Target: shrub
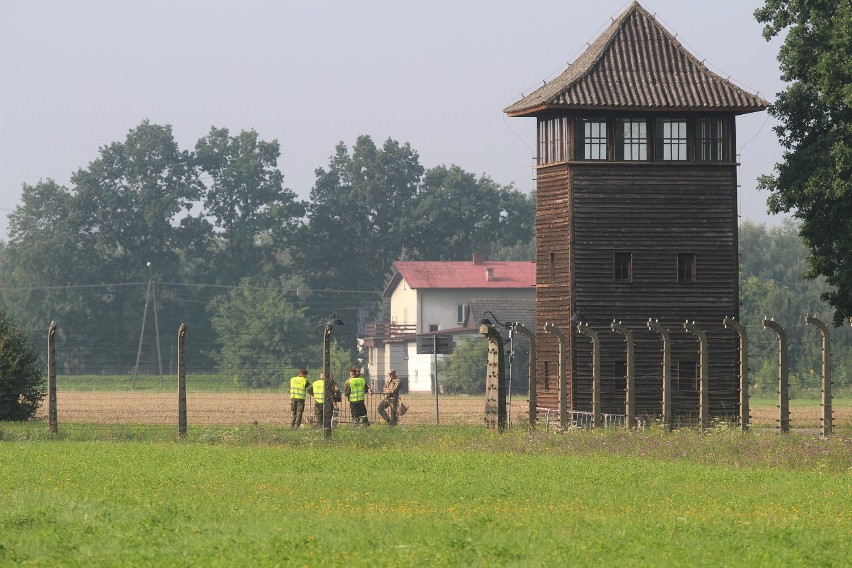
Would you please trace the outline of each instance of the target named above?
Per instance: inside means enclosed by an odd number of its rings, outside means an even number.
[[[27,420],[32,418],[46,393],[45,369],[36,349],[20,330],[14,321],[6,315],[5,311],[0,307],[0,421]]]

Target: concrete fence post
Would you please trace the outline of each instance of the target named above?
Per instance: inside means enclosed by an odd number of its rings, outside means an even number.
[[[821,333],[822,363],[821,376],[822,390],[821,388],[822,432],[822,436],[830,436],[833,430],[832,393],[831,361],[832,353],[830,332],[828,326],[823,322],[814,316],[808,314],[806,317],[806,323],[817,327]]]
[[[185,350],[186,325],[183,323],[179,326],[178,337],[177,357],[178,365],[178,433],[180,438],[186,438],[187,434],[187,412],[186,389]]]
[[[559,407],[560,429],[564,431],[568,427],[567,406],[567,371],[566,352],[565,337],[561,330],[551,323],[545,323],[544,326],[545,331],[556,336],[559,347],[559,357],[558,361],[559,367]]]
[[[723,320],[723,325],[726,329],[730,327],[734,329],[738,334],[739,338],[739,347],[740,361],[739,365],[740,375],[740,424],[743,432],[747,432],[749,428],[750,417],[749,396],[749,379],[748,356],[748,335],[745,327],[732,317],[725,317]]]
[[[708,344],[705,332],[692,322],[686,321],[683,326],[685,331],[689,331],[697,336],[699,341],[699,431],[704,432],[709,426],[709,392],[708,379],[709,369]]]
[[[670,337],[666,329],[656,320],[649,319],[647,325],[649,330],[658,332],[661,336],[662,340],[662,386],[661,419],[664,430],[670,430],[672,425],[671,386],[671,342]]]
[[[598,335],[587,323],[578,323],[577,328],[578,332],[588,336],[592,342],[593,353],[592,374],[592,427],[597,428],[602,425],[601,408],[600,359],[600,347]]]
[[[488,347],[485,404],[485,423],[486,427],[502,432],[506,429],[507,423],[506,391],[505,376],[504,347],[502,336],[493,326],[484,324],[479,326],[479,332],[488,339]]]
[[[536,425],[537,409],[537,395],[536,370],[536,353],[535,335],[533,332],[518,322],[511,323],[513,329],[526,337],[529,341],[529,358],[528,397],[529,419],[529,425],[530,429],[534,429]]]
[[[48,418],[49,430],[54,434],[58,433],[57,391],[56,374],[56,369],[55,336],[56,326],[55,321],[51,321],[48,332],[48,359],[47,363],[48,371]]]
[[[625,412],[628,430],[636,427],[635,396],[635,384],[634,339],[632,333],[629,329],[620,322],[613,321],[611,324],[611,329],[624,335],[626,342],[626,374]]]
[[[786,433],[790,429],[789,406],[789,383],[788,350],[787,337],[785,329],[773,320],[764,318],[762,324],[765,329],[770,329],[776,332],[778,337],[779,355],[779,386],[778,390],[779,400],[779,418],[778,425],[779,431]]]

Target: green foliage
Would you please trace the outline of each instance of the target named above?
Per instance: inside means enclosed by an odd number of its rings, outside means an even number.
[[[205,212],[213,219],[218,230],[217,238],[221,245],[216,261],[216,277],[220,283],[235,284],[243,276],[256,275],[258,268],[268,270],[275,267],[274,255],[276,251],[286,247],[299,219],[304,215],[304,204],[296,200],[294,192],[283,187],[283,176],[276,166],[280,153],[279,143],[260,140],[256,131],[243,131],[238,135],[230,136],[228,129],[213,127],[207,136],[198,141],[195,148],[195,162],[210,179],[204,200]]]
[[[19,329],[15,322],[0,307],[0,421],[25,420],[32,418],[46,393],[45,369],[36,349]]]
[[[253,387],[278,387],[286,378],[283,374],[284,367],[297,367],[317,358],[317,351],[321,346],[305,342],[302,337],[310,327],[305,320],[305,308],[297,306],[286,298],[281,288],[277,286],[260,286],[250,279],[245,277],[238,287],[231,289],[212,303],[210,307],[212,326],[216,333],[217,349],[211,353],[220,371],[232,377],[237,384]]]
[[[774,392],[778,385],[778,350],[776,333],[761,329],[763,318],[773,318],[784,327],[788,335],[790,381],[793,394],[802,389],[819,389],[821,354],[819,336],[814,327],[806,324],[805,315],[811,314],[827,322],[831,320],[830,308],[820,299],[826,288],[822,279],[805,280],[802,276],[807,264],[807,250],[798,233],[798,224],[786,220],[781,226],[773,227],[746,222],[740,227],[741,281],[740,287],[741,303],[740,319],[749,330],[751,381],[757,392]],[[848,385],[848,370],[852,368],[852,334],[847,327],[832,330],[834,382],[838,387]]]
[[[776,164],[774,174],[760,177],[759,187],[771,191],[768,203],[771,212],[790,212],[801,221],[801,232],[809,251],[807,277],[824,277],[830,288],[822,295],[834,309],[835,325],[852,315],[852,56],[852,2],[831,0],[768,0],[755,13],[756,20],[765,24],[764,35],[768,40],[787,31],[778,56],[782,78],[788,85],[768,111],[781,122],[775,129],[785,150],[783,162]]]
[[[485,392],[487,355],[488,349],[488,343],[484,338],[476,337],[475,339],[459,341],[455,345],[453,353],[441,363],[439,369],[441,386],[446,393],[476,394],[480,395]]]

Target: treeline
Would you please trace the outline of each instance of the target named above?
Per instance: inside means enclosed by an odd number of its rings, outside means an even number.
[[[787,219],[780,226],[770,227],[749,222],[742,223],[739,230],[741,320],[749,332],[751,380],[757,392],[775,393],[778,382],[778,354],[777,336],[774,332],[762,329],[761,324],[764,318],[773,318],[786,329],[788,337],[790,380],[792,392],[804,389],[818,392],[820,387],[821,365],[821,344],[818,330],[805,322],[806,313],[812,314],[828,324],[832,334],[833,352],[832,362],[834,384],[838,387],[852,387],[852,331],[849,327],[835,328],[831,327],[833,311],[822,299],[828,288],[822,279],[806,280],[801,277],[807,268],[807,250],[799,233],[799,225]]]
[[[151,339],[159,329],[169,336],[160,342],[170,348],[179,323],[186,323],[193,337],[191,359],[207,370],[225,371],[250,384],[269,384],[279,379],[272,370],[260,375],[243,371],[264,359],[269,369],[315,364],[321,353],[316,340],[326,319],[335,312],[348,324],[334,332],[341,349],[354,358],[356,330],[366,321],[387,316],[381,293],[397,259],[461,260],[480,250],[493,259],[532,259],[535,197],[449,164],[425,170],[415,149],[388,138],[380,147],[368,136],[360,136],[351,147],[339,142],[325,167],[316,169],[316,181],[306,202],[285,186],[283,174],[276,165],[281,151],[277,141],[263,141],[254,130],[233,133],[215,126],[190,149],[179,148],[169,126],[144,121],[129,131],[125,139],[102,147],[93,161],[73,174],[67,187],[48,179],[24,185],[21,202],[9,216],[9,240],[0,244],[0,287],[5,308],[32,337],[43,338],[50,320],[57,321],[59,344],[67,349],[58,360],[74,373],[127,372],[134,364],[141,344],[144,372],[156,372],[153,343],[140,341],[140,329]],[[147,312],[147,331],[141,324],[150,279],[158,313]]]

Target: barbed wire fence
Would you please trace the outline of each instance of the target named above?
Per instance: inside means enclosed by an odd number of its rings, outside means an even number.
[[[139,283],[139,310],[123,316],[124,321],[103,321],[81,331],[59,327],[56,336],[57,403],[59,424],[80,424],[92,429],[120,425],[130,428],[171,427],[178,424],[177,372],[178,368],[177,331],[182,319],[190,312],[185,306],[206,308],[222,290],[211,287],[183,287],[157,292],[171,302],[170,307],[159,306],[158,317],[144,313],[145,283]],[[195,329],[190,325],[186,335],[187,414],[189,426],[258,424],[284,427],[290,423],[289,379],[302,367],[309,369],[309,380],[317,380],[321,368],[322,330],[320,318],[277,335],[278,349],[306,354],[300,361],[285,362],[243,337],[221,337],[208,326]],[[409,408],[400,424],[484,424],[484,393],[451,394],[446,391],[440,372],[447,356],[440,356],[437,369],[432,365],[430,389],[420,392],[402,392],[402,402]],[[355,312],[377,297],[375,293],[312,291],[315,313]],[[529,377],[525,364],[512,365],[509,386],[511,392],[510,425],[527,423],[526,383]],[[342,349],[333,361],[332,372],[341,389],[351,367],[366,369],[367,363],[357,351]],[[791,426],[815,425],[819,407],[791,408]],[[368,418],[372,424],[382,422],[376,410],[384,395],[378,391],[367,395]],[[772,427],[777,421],[771,409],[752,410],[752,424]],[[797,378],[799,390],[819,391],[819,374],[811,372]],[[604,396],[609,398],[623,396],[613,377],[604,377]],[[846,405],[835,406],[835,424],[852,421],[852,410]],[[353,423],[347,401],[339,403],[338,424]],[[304,413],[308,427],[317,423],[310,396]],[[849,331],[841,328],[838,332],[838,345],[844,350],[849,343]],[[358,322],[352,320],[345,329],[349,340],[358,335]],[[474,352],[470,361],[459,361],[466,367],[486,366]],[[230,343],[245,346],[228,350],[228,357],[222,357],[221,345]],[[382,384],[378,377],[367,377],[375,388]],[[548,411],[541,411],[540,420],[553,420]],[[639,385],[654,383],[655,377],[644,377]],[[474,333],[466,341],[486,341]],[[406,361],[400,360],[391,364],[402,369]],[[239,367],[239,374],[222,371]],[[46,417],[46,408],[41,408],[39,416]],[[439,374],[436,390],[434,373]],[[91,294],[103,293],[93,288]]]

